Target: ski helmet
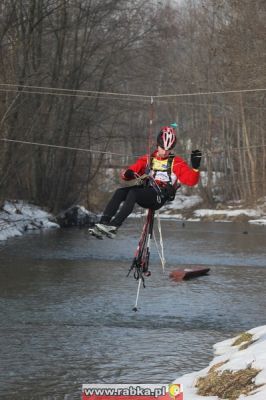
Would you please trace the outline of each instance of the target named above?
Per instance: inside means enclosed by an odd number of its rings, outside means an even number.
[[[157,145],[164,149],[165,150],[170,150],[175,146],[176,142],[176,137],[175,130],[170,126],[166,126],[162,127],[157,137]]]

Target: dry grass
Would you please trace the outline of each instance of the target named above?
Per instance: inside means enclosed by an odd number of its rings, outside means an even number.
[[[248,368],[244,370],[234,371],[226,370],[222,372],[216,370],[224,363],[219,363],[212,367],[209,371],[207,376],[199,378],[195,386],[198,388],[198,394],[204,396],[217,396],[221,399],[236,400],[242,394],[246,395],[258,387],[254,383],[254,379],[260,371],[256,369],[252,368]]]
[[[242,345],[239,349],[239,350],[243,350],[247,348],[247,347],[253,343],[254,343],[253,336],[253,335],[247,332],[243,332],[243,333],[239,335],[233,344],[233,346],[239,346],[241,343]]]

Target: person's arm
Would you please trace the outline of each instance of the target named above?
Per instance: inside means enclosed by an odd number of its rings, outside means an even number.
[[[129,166],[126,169],[122,170],[121,175],[122,179],[126,180],[130,180],[135,178],[136,176],[135,174],[139,175],[143,175],[145,172],[146,167],[147,163],[147,155],[140,157],[135,163]]]
[[[191,157],[192,169],[182,158],[178,157],[175,157],[174,160],[173,167],[173,171],[177,177],[180,182],[180,183],[184,184],[188,186],[193,186],[197,184],[200,176],[199,169],[201,157],[201,153],[198,151],[193,151],[191,155]],[[194,162],[195,158],[198,161]]]

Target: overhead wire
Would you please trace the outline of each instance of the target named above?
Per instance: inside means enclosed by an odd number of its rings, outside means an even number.
[[[139,98],[117,97],[112,95],[92,94],[82,94],[62,93],[42,91],[30,90],[25,90],[19,91],[15,89],[4,89],[0,87],[0,92],[13,93],[17,93],[18,95],[25,94],[32,94],[53,96],[74,97],[86,99],[112,100],[131,102],[139,102],[148,103],[151,101],[147,98]],[[179,102],[177,106],[185,105],[183,106],[200,107],[208,107],[225,108],[232,106],[224,104],[204,103],[197,103]],[[159,98],[159,104],[170,104],[177,105],[176,101]],[[250,106],[244,105],[243,108],[246,109],[265,109],[266,107]],[[102,91],[98,93],[103,93]]]
[[[163,98],[168,97],[166,98],[180,97],[197,96],[201,96],[223,94],[229,94],[244,93],[261,92],[266,91],[266,88],[254,88],[252,89],[240,89],[215,91],[201,92],[185,93],[175,94],[155,95],[152,97],[157,98]]]
[[[120,153],[95,150],[84,148],[72,147],[68,146],[56,145],[48,144],[46,143],[34,142],[19,140],[4,138],[0,138],[1,141],[18,143],[21,144],[26,144],[40,146],[46,147],[59,149],[72,150],[84,152],[96,153],[100,154],[113,155],[126,157],[127,155]]]
[[[167,101],[166,99],[171,98],[169,99],[181,97],[225,94],[265,92],[266,88],[239,89],[203,92],[185,93],[154,95],[150,95],[131,93],[126,93],[90,90],[72,89],[45,86],[25,85],[10,83],[0,83],[0,92],[15,92],[17,95],[8,108],[1,121],[1,124],[12,107],[15,101],[19,95],[24,93],[31,94],[78,97],[83,98],[95,98],[116,100],[125,101],[137,101],[152,102],[152,107],[155,99],[162,103],[166,103],[177,104],[173,100]],[[128,157],[128,154],[90,149],[77,147],[57,145],[53,144],[36,142],[2,137],[0,140],[6,142],[11,142],[21,144],[38,146],[50,148],[69,150],[77,151],[121,157]],[[266,145],[261,144],[259,145],[254,145],[230,148],[230,151],[234,151],[264,148]],[[226,152],[226,149],[207,149],[208,158],[212,154],[220,154]],[[179,105],[204,106],[215,105],[208,103],[204,104],[192,103],[179,103]],[[262,107],[251,107],[245,106],[245,108],[264,108]],[[132,157],[139,157],[139,155],[132,154]],[[184,153],[179,155],[185,156],[189,153]],[[149,148],[150,146],[150,138],[149,140]]]
[[[63,88],[44,86],[24,85],[20,85],[5,83],[0,83],[0,91],[15,92],[19,91],[23,93],[41,94],[50,95],[64,96],[81,97],[81,98],[88,97],[95,97],[104,96],[112,99],[113,100],[115,96],[117,99],[130,98],[136,98],[138,102],[140,98],[144,99],[149,102],[150,100],[150,95],[146,95],[138,94],[116,92],[98,91],[92,90],[70,89]]]
[[[94,90],[74,89],[70,89],[53,87],[45,86],[25,85],[10,83],[0,83],[0,87],[14,87],[18,89],[33,89],[55,91],[62,93],[70,92],[70,93],[74,92],[76,96],[92,94],[96,95],[120,96],[124,96],[140,98],[144,98],[148,100],[152,97],[154,99],[169,98],[187,96],[195,96],[223,94],[248,93],[257,92],[261,92],[266,91],[266,88],[237,89],[214,91],[197,92],[187,93],[161,94],[159,95],[150,94],[124,93],[118,92],[98,91]]]
[[[41,146],[50,148],[61,149],[72,150],[84,152],[95,153],[99,153],[105,155],[109,155],[123,157],[129,157],[129,155],[127,154],[121,153],[109,152],[97,150],[88,149],[73,147],[65,146],[51,145],[42,143],[32,142],[23,141],[19,140],[15,140],[4,138],[0,138],[0,141],[12,142],[20,144],[27,144]],[[257,183],[264,182],[264,180],[241,180],[237,179],[237,183]],[[223,182],[235,182],[235,178],[229,179],[227,179],[223,177],[222,176]],[[229,149],[237,151],[242,150],[246,150],[250,147],[242,147],[238,148]],[[258,146],[249,146],[255,148],[262,147],[266,147],[266,145],[262,145]],[[221,149],[217,151],[217,153],[221,153],[226,151]],[[136,158],[140,156],[141,155],[133,155],[131,156]],[[188,155],[191,153],[186,153],[182,155],[185,156],[183,155]],[[125,167],[122,165],[118,167],[120,168]],[[212,152],[213,151],[208,151],[208,153]],[[210,157],[210,155],[207,156]]]
[[[43,91],[44,92],[33,90],[24,90],[20,92],[19,92],[15,89],[1,89],[0,87],[0,92],[10,92],[24,94],[34,94],[43,95],[58,96],[69,97],[88,98],[107,99],[111,100],[128,101],[134,102],[133,101],[139,102],[140,100],[143,102],[149,102],[149,100],[147,99],[129,98],[131,99],[120,97],[111,96],[96,94],[80,94],[66,93],[62,93]]]
[[[23,144],[37,146],[52,148],[59,149],[71,150],[91,153],[109,155],[123,157],[127,157],[132,156],[133,158],[141,156],[139,154],[134,154],[130,155],[125,153],[121,153],[106,151],[75,147],[59,145],[45,143],[29,141],[22,140],[16,139],[11,139],[3,137],[4,138],[0,138],[0,141],[17,143],[19,144]],[[248,150],[249,148],[257,149],[266,147],[266,144],[261,144],[259,145],[254,145],[238,147],[234,147],[230,148],[230,151]],[[206,149],[206,154],[207,152],[209,158],[211,154],[219,154],[224,153],[228,150],[222,148],[214,149]],[[190,155],[190,152],[186,152],[179,155],[186,156]]]
[[[176,98],[194,96],[205,96],[225,94],[248,93],[257,93],[266,91],[266,88],[242,89],[204,92],[182,93],[159,95],[147,95],[127,93],[107,92],[74,89],[54,88],[50,87],[23,85],[9,84],[0,83],[0,92],[12,92],[17,94],[7,109],[0,123],[0,127],[19,95],[24,94],[32,94],[58,96],[85,98],[97,98],[101,100],[105,100],[132,101],[141,101],[147,103],[152,100],[152,105],[155,100],[166,104],[177,104],[171,99]],[[51,148],[85,152],[95,154],[99,154],[122,157],[128,157],[128,154],[90,149],[84,148],[43,143],[14,139],[0,138],[1,141],[10,142],[21,144],[39,146]],[[234,151],[263,148],[266,147],[266,145],[255,145],[232,148],[229,150]],[[201,106],[210,107],[208,106],[224,107],[224,105],[195,103],[178,103],[179,105],[194,106],[192,107]],[[213,154],[224,153],[226,149],[211,149],[206,151],[209,157]],[[165,263],[161,235],[160,242],[162,251],[159,255],[164,269]],[[258,183],[262,180],[245,180],[241,181],[237,180],[237,183]],[[245,109],[263,109],[263,107],[258,107],[244,106]],[[223,179],[224,182],[231,182],[236,180],[234,179]],[[139,297],[140,282],[139,283],[137,298]],[[158,251],[158,244],[154,236],[155,243]],[[150,130],[152,125],[152,116],[150,122]],[[149,136],[149,150],[151,144]],[[137,157],[140,155],[131,155]]]

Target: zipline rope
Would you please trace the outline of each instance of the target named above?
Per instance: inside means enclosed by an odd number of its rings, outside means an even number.
[[[119,96],[124,96],[142,98],[149,99],[152,97],[157,99],[178,97],[197,96],[203,96],[221,94],[249,93],[262,92],[266,91],[266,88],[239,89],[224,90],[216,91],[197,92],[187,93],[166,94],[160,95],[151,95],[137,94],[116,92],[98,91],[91,90],[71,89],[41,86],[28,85],[24,85],[9,83],[0,83],[0,87],[11,87],[21,89],[33,89],[55,91],[67,94],[71,93],[75,93],[75,96],[85,95],[92,94],[96,95]]]
[[[23,90],[19,91],[16,89],[3,89],[2,90],[0,86],[0,92],[13,93],[17,93],[17,95],[26,94],[34,94],[45,95],[58,96],[73,97],[77,97],[87,99],[94,98],[102,100],[108,99],[109,100],[115,100],[131,102],[138,102],[140,101],[146,103],[150,101],[148,98],[149,96],[142,98],[135,97],[136,95],[131,95],[135,98],[127,98],[125,93],[124,98],[122,94],[118,94],[118,97],[111,95],[106,95],[100,94],[105,92],[99,92],[99,94],[78,94],[65,93],[47,92],[49,91]],[[210,103],[202,104],[204,103],[187,103],[189,102],[181,103],[179,101],[178,106],[182,105],[196,107],[216,107],[221,108],[232,107],[229,105],[225,105]],[[170,104],[177,105],[176,101],[166,100],[159,98],[159,103]],[[265,109],[266,107],[248,106],[244,105],[243,108],[246,109]],[[188,96],[189,94],[184,94],[184,96]],[[215,92],[208,92],[211,94]],[[195,96],[197,94],[191,94]],[[177,96],[181,97],[182,95]]]
[[[96,150],[82,148],[65,146],[58,145],[54,145],[36,142],[25,141],[12,139],[2,138],[0,138],[1,141],[12,142],[22,144],[34,145],[39,146],[51,148],[62,149],[79,151],[93,153],[110,155],[114,155],[119,156],[128,157],[128,155],[120,153],[111,152]]]
[[[142,282],[140,278],[138,281],[137,295],[136,296],[135,304],[132,310],[135,311],[139,310],[138,309],[138,303],[140,290],[141,284]]]
[[[22,94],[35,94],[44,95],[59,96],[70,97],[87,98],[108,99],[112,100],[131,101],[142,101],[147,102],[150,100],[147,98],[144,99],[134,98],[129,99],[125,96],[123,99],[122,94],[120,98],[119,97],[96,94],[82,94],[62,93],[51,92],[45,91],[41,92],[34,90],[29,91],[29,90],[18,91],[15,89],[1,89],[0,87],[0,92],[8,92]]]
[[[159,237],[160,249],[156,238],[155,231],[153,235],[153,236],[157,251],[161,262],[163,273],[165,273],[165,270],[166,260],[164,256],[164,247],[162,233],[161,226],[161,222],[159,212],[159,210],[157,210],[156,213],[157,220],[157,224],[159,235]]]
[[[139,157],[140,155],[133,154],[131,155],[123,153],[120,153],[105,151],[88,149],[84,148],[72,147],[68,146],[54,145],[45,143],[35,142],[20,140],[4,138],[0,138],[0,141],[11,142],[22,144],[39,146],[52,148],[72,150],[93,153],[97,154],[101,154],[112,155],[122,157],[128,157],[130,156],[135,157]],[[230,151],[235,151],[252,149],[257,149],[266,147],[266,144],[262,144],[260,145],[254,145],[231,148],[230,147]],[[207,153],[212,154],[218,154],[223,153],[227,150],[223,149],[209,149],[211,150],[206,150]],[[190,153],[182,153],[183,156],[190,155]]]

